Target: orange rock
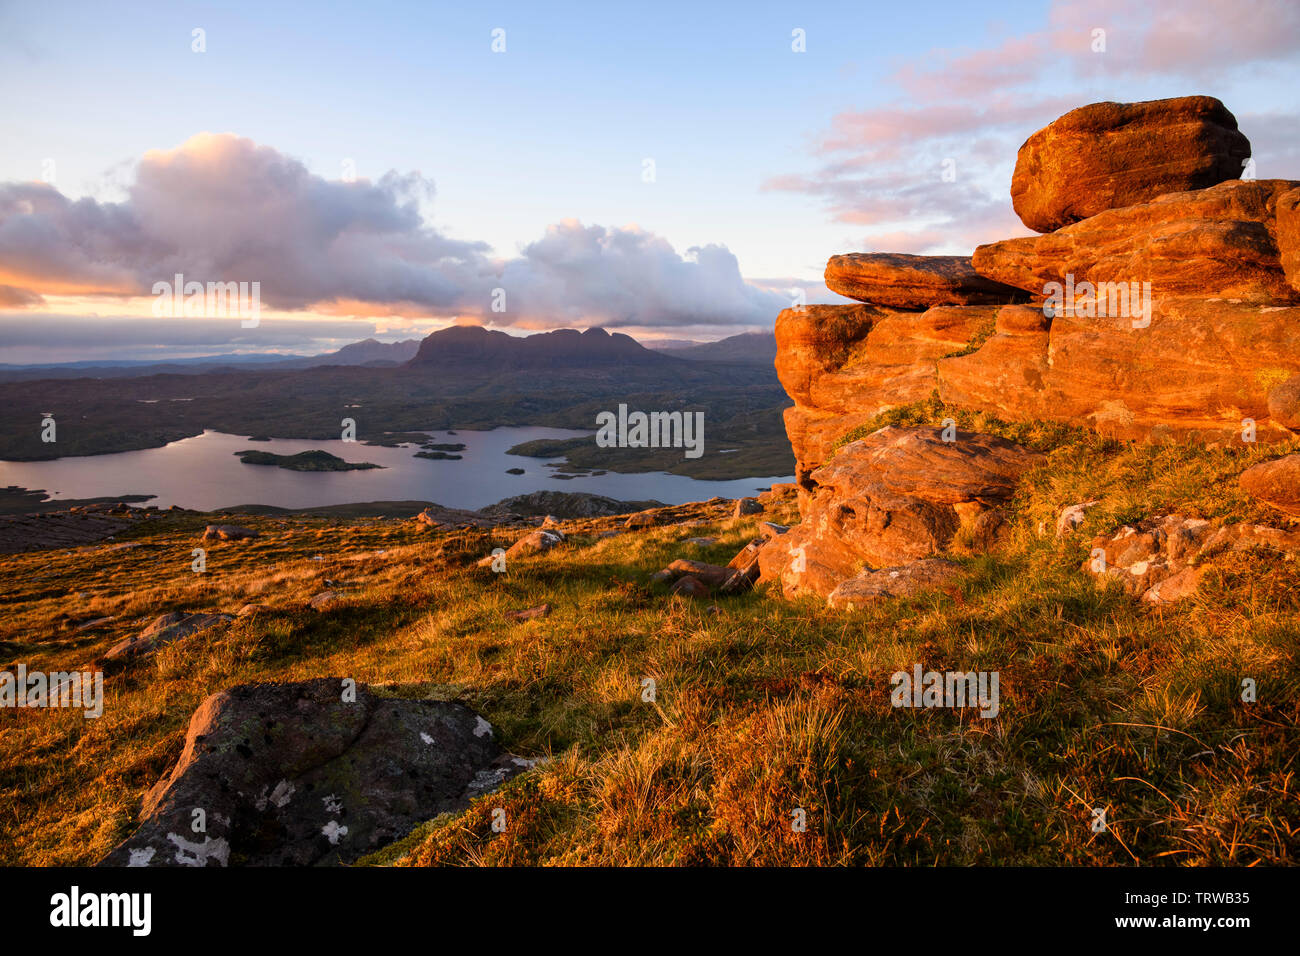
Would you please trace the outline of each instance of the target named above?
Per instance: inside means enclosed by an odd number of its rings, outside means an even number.
[[[979,246],[972,257],[973,267],[983,275],[1045,298],[1048,283],[1106,283],[1148,283],[1155,298],[1179,295],[1232,298],[1261,303],[1286,303],[1300,300],[1284,271],[1279,250],[1277,209],[1281,198],[1300,184],[1289,180],[1231,181],[1207,189],[1167,194],[1151,201],[1109,210],[1048,235],[1007,240]]]
[[[889,311],[866,305],[813,305],[781,311],[777,318],[775,328],[778,351],[775,365],[778,376],[787,393],[797,401],[809,402],[808,387],[813,378],[830,369],[839,367],[847,357],[850,347],[867,336],[876,322],[888,315]]]
[[[1022,291],[985,278],[974,270],[968,257],[952,256],[921,256],[892,253],[862,253],[832,256],[823,275],[827,287],[842,295],[881,306],[901,309],[922,310],[939,305],[999,304],[1025,300]]]
[[[1241,486],[1247,493],[1282,512],[1300,518],[1300,454],[1295,454],[1256,465],[1244,471],[1239,480]]]
[[[1143,202],[1165,193],[1207,188],[1239,177],[1251,153],[1248,139],[1238,130],[1236,119],[1219,100],[1204,95],[1132,103],[1100,102],[1071,111],[1029,137],[1019,151],[1010,190],[1014,209],[1028,228],[1047,233],[1111,209]]]
[[[1166,437],[1219,441],[1240,441],[1248,418],[1259,441],[1290,439],[1285,421],[1273,421],[1270,396],[1280,388],[1276,384],[1300,373],[1300,307],[1274,307],[1223,300],[1186,297],[1153,302],[1151,325],[1134,329],[1131,320],[1062,315],[1052,319],[1049,332],[998,332],[974,353],[938,362],[939,394],[944,401],[1014,420],[1055,419],[1090,425],[1102,433],[1127,440]],[[999,328],[1009,328],[1021,319],[1000,323]]]
[[[1275,214],[1276,220],[1276,239],[1279,250],[1280,264],[1288,281],[1293,288],[1300,291],[1300,187],[1286,192],[1277,198]]]
[[[811,473],[808,499],[801,503],[802,523],[767,543],[759,553],[760,579],[776,583],[787,598],[808,592],[826,597],[843,582],[871,568],[894,567],[943,553],[963,523],[989,532],[982,540],[992,541],[996,522],[980,522],[981,516],[1011,496],[1020,475],[1042,457],[1001,438],[966,432],[947,433],[937,428],[902,428],[890,426],[842,447],[829,462]]]

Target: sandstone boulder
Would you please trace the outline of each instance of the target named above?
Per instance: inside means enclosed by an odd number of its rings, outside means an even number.
[[[1279,425],[1295,432],[1300,432],[1300,375],[1295,375],[1268,391],[1267,403],[1269,415]]]
[[[1240,177],[1251,152],[1248,139],[1239,131],[1236,119],[1219,100],[1204,95],[1131,103],[1101,102],[1075,109],[1030,136],[1019,151],[1011,185],[1013,208],[1027,227],[1047,233],[1111,209],[1143,202],[1165,193],[1207,188]]]
[[[907,310],[923,310],[939,305],[1001,304],[1025,300],[1022,290],[986,278],[973,269],[969,257],[953,256],[922,256],[893,253],[858,253],[832,256],[828,262],[824,275],[825,285],[834,292],[882,307]]]
[[[667,567],[653,575],[651,579],[653,583],[663,583],[676,582],[684,576],[690,576],[710,587],[720,587],[735,573],[732,568],[684,559],[677,559]]]
[[[847,322],[842,311],[785,311],[778,319],[778,374],[784,387],[797,404],[783,412],[787,432],[797,459],[796,476],[806,487],[809,473],[825,461],[837,439],[889,408],[926,399],[938,388],[937,362],[942,358],[961,353],[993,326],[998,306],[940,306],[921,312],[880,311]],[[826,306],[824,310],[867,308]]]
[[[1294,454],[1256,465],[1243,472],[1239,479],[1241,487],[1249,494],[1272,507],[1291,516],[1300,517],[1300,454]]]
[[[825,371],[838,367],[847,359],[849,347],[867,336],[876,322],[890,313],[872,306],[862,305],[811,305],[782,311],[776,319],[775,332],[778,349],[775,369],[783,386],[795,401],[809,402],[807,389],[812,380]]]
[[[154,653],[163,647],[185,637],[230,621],[233,616],[224,614],[171,612],[157,618],[140,634],[122,641],[110,648],[97,663],[109,670]]]
[[[505,552],[506,562],[528,556],[544,553],[567,540],[565,534],[557,528],[540,529],[539,528],[515,541]],[[490,555],[478,560],[477,567],[492,567],[495,557]]]
[[[975,352],[938,361],[938,387],[941,400],[959,407],[987,411],[1009,420],[1047,419],[1083,423],[1106,435],[1124,439],[1177,439],[1240,442],[1244,420],[1251,419],[1260,442],[1289,438],[1292,433],[1270,419],[1270,395],[1276,384],[1300,373],[1300,309],[1190,296],[1155,301],[1149,326],[1135,329],[1130,318],[1061,314],[1051,319],[1049,332],[1018,332],[1005,325]],[[999,311],[999,321],[1005,313],[1027,308],[1013,307]]]
[[[341,679],[324,678],[302,682],[239,685],[206,698],[193,714],[179,762],[145,797],[141,827],[106,857],[105,866],[310,865],[346,863],[406,835],[417,824],[444,812],[462,809],[473,798],[525,769],[532,762],[501,755],[490,724],[460,703],[382,698],[358,684],[352,702]],[[203,810],[206,833],[194,832],[195,809]]]
[[[995,436],[953,431],[946,442],[944,429],[889,427],[843,446],[830,461],[811,473],[809,498],[801,509],[802,523],[764,545],[759,557],[761,579],[778,585],[786,597],[811,592],[825,597],[843,582],[873,568],[895,567],[943,553],[963,526],[985,531],[971,538],[989,540],[997,525],[983,517],[1011,496],[1022,473],[1040,461],[1041,456]]]
[[[692,575],[686,575],[677,579],[670,590],[672,594],[679,596],[695,599],[707,598],[711,593],[708,585]]]
[[[892,597],[910,596],[955,582],[963,573],[960,565],[943,559],[924,559],[900,566],[864,572],[839,584],[827,597],[828,606],[838,609],[853,610],[880,599]]]
[[[1275,210],[1276,226],[1276,239],[1279,250],[1280,262],[1283,272],[1293,289],[1300,291],[1300,186],[1285,192],[1278,197]]]

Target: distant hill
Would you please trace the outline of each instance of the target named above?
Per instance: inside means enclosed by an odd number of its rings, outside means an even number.
[[[421,340],[413,339],[384,344],[372,338],[341,347],[333,352],[312,356],[298,356],[282,354],[226,354],[157,362],[126,360],[96,362],[84,361],[46,365],[0,365],[0,382],[42,379],[139,377],[163,374],[203,374],[217,371],[287,369],[302,369],[328,365],[343,366],[393,367],[407,363],[417,352]]]
[[[520,337],[475,326],[455,326],[431,334],[422,341],[415,356],[407,365],[414,369],[437,366],[452,369],[483,369],[495,372],[524,369],[599,368],[669,365],[676,359],[643,347],[631,337],[620,333],[610,334],[600,327],[581,331],[566,329]]]
[[[669,347],[657,346],[655,350],[669,356],[688,360],[746,364],[760,364],[770,366],[774,364],[777,351],[774,333],[769,332],[742,333],[713,342],[684,347]]]
[[[325,365],[357,365],[381,367],[387,365],[399,365],[408,362],[416,355],[420,345],[420,340],[413,339],[390,343],[383,343],[371,338],[344,346],[335,352],[274,363],[271,367],[284,368],[304,368]]]

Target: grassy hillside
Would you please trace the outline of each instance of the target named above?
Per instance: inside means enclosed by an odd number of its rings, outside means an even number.
[[[512,753],[552,759],[461,814],[439,817],[365,862],[411,864],[1274,864],[1300,861],[1300,562],[1274,552],[1239,553],[1217,568],[1193,599],[1169,609],[1141,606],[1116,589],[1100,590],[1079,570],[1091,535],[1145,514],[1170,512],[1284,523],[1237,492],[1235,475],[1281,448],[1206,450],[1120,445],[1060,427],[1007,426],[980,421],[1050,453],[1013,502],[1014,533],[1005,554],[966,559],[970,578],[959,587],[849,613],[752,594],[691,604],[647,585],[649,575],[678,556],[724,563],[754,535],[758,519],[798,520],[793,512],[736,520],[698,511],[704,522],[598,537],[620,519],[566,522],[570,543],[497,574],[472,566],[500,541],[488,532],[429,533],[408,520],[262,516],[245,519],[264,534],[253,542],[211,543],[203,577],[188,570],[204,515],[163,516],[128,543],[0,559],[0,664],[59,669],[82,664],[167,610],[236,610],[249,601],[272,609],[182,641],[106,683],[106,714],[96,722],[68,712],[17,711],[0,714],[0,864],[93,864],[130,830],[143,793],[176,761],[191,712],[205,695],[238,682],[334,675],[391,687],[393,695],[459,697],[486,715]],[[921,662],[927,669],[999,670],[1002,711],[991,721],[964,710],[896,710],[889,705],[890,674]],[[1098,497],[1079,535],[1057,541],[1053,524],[1062,506]],[[318,614],[305,601],[327,587],[349,591],[339,608]],[[549,618],[510,624],[503,613],[548,601]],[[1242,677],[1258,681],[1258,702],[1239,700]],[[893,416],[927,421],[942,409],[917,407]],[[1109,830],[1092,832],[1093,807],[1108,808]],[[491,809],[507,809],[507,832],[492,832]],[[78,622],[112,615],[99,629],[75,631]],[[640,699],[645,677],[657,682],[655,702]],[[807,813],[806,833],[789,826],[795,808]],[[684,539],[709,535],[719,542],[701,549]]]

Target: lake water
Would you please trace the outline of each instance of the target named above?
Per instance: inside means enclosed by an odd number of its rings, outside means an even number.
[[[760,487],[793,480],[793,476],[759,477],[727,481],[704,481],[665,473],[615,474],[558,479],[542,459],[506,455],[507,448],[530,440],[573,438],[593,433],[544,427],[502,427],[487,431],[429,432],[432,442],[466,444],[460,461],[443,461],[415,458],[416,446],[386,448],[354,442],[279,439],[251,442],[248,438],[211,431],[154,449],[36,462],[0,461],[0,486],[16,485],[30,489],[43,489],[53,498],[87,498],[137,494],[156,495],[147,504],[211,510],[245,503],[300,508],[383,500],[428,500],[447,507],[477,509],[514,495],[541,490],[588,492],[623,500],[656,499],[669,505],[721,496],[730,498],[755,495]],[[350,462],[371,462],[384,468],[344,472],[301,473],[275,467],[243,464],[233,453],[249,449],[287,455],[318,448]],[[505,474],[508,468],[525,468],[524,475]]]

